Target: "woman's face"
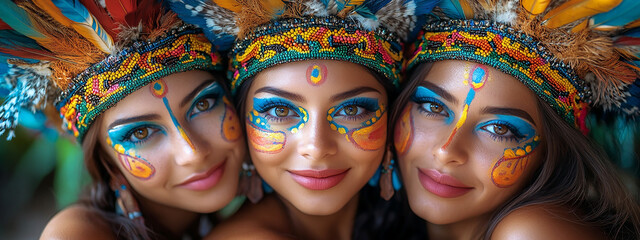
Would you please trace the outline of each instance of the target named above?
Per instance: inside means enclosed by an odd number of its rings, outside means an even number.
[[[212,212],[222,208],[235,196],[238,181],[239,167],[246,154],[245,144],[237,115],[227,98],[223,88],[210,73],[202,71],[189,71],[170,75],[149,84],[126,97],[103,114],[103,120],[99,130],[100,142],[102,146],[111,157],[133,189],[145,199],[168,206],[195,212]]]
[[[314,215],[328,215],[338,211],[357,194],[378,168],[384,153],[387,133],[387,94],[382,85],[362,66],[348,62],[324,60],[310,60],[279,65],[263,71],[255,77],[246,97],[246,127],[252,161],[262,178],[279,194],[303,213]]]
[[[422,79],[396,124],[394,142],[399,157],[399,161],[411,208],[417,215],[434,224],[448,224],[482,216],[491,212],[518,192],[541,162],[541,118],[534,93],[516,79],[491,67],[470,62],[449,60],[434,63],[426,77]]]

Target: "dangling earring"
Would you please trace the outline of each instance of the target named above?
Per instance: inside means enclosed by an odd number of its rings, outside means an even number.
[[[386,200],[389,200],[394,194],[394,192],[400,190],[402,186],[401,182],[397,174],[397,171],[394,171],[395,165],[395,160],[393,159],[393,155],[388,146],[386,154],[385,159],[381,167],[380,172],[379,182],[381,190],[381,197]]]
[[[262,181],[257,173],[253,164],[249,163],[243,162],[242,167],[243,170],[241,174],[242,175],[240,180],[239,187],[239,193],[244,195],[254,204],[260,201],[264,196],[262,188]]]
[[[116,197],[116,213],[122,216],[124,216],[134,221],[139,223],[144,224],[144,220],[140,210],[138,204],[130,190],[130,186],[126,180],[121,174],[119,176],[112,178],[111,184],[111,188],[114,192]]]

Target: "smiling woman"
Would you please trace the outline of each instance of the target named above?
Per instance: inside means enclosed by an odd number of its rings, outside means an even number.
[[[462,13],[449,5],[454,1],[444,1],[438,8],[438,17],[427,22],[407,63],[408,79],[393,108],[394,144],[411,209],[424,220],[429,239],[640,239],[640,210],[637,197],[629,193],[607,159],[585,134],[588,130],[585,119],[589,110],[630,117],[639,117],[637,88],[639,73],[627,60],[637,60],[629,50],[612,43],[611,35],[622,29],[604,33],[597,25],[589,26],[595,19],[581,23],[569,21],[559,25],[557,21],[570,19],[583,20],[592,15],[576,15],[594,11],[595,5],[585,11],[576,6],[590,1],[508,1],[458,1],[466,7]],[[610,9],[621,1],[597,1],[611,5]],[[557,12],[567,10],[564,16]]]
[[[246,148],[239,119],[228,97],[227,88],[220,73],[224,64],[216,50],[224,48],[209,43],[201,30],[184,23],[155,0],[143,0],[114,5],[115,0],[101,3],[93,1],[71,4],[67,1],[22,1],[16,4],[4,1],[13,14],[0,14],[3,23],[15,30],[2,29],[20,38],[14,50],[2,47],[2,61],[10,57],[11,68],[7,74],[12,91],[1,109],[0,134],[14,127],[21,107],[42,110],[46,106],[56,106],[57,116],[50,116],[50,120],[61,116],[62,127],[82,144],[85,163],[93,181],[88,195],[80,202],[64,209],[51,219],[42,234],[41,239],[85,239],[89,236],[98,239],[199,239],[210,230],[216,218],[212,213],[221,209],[236,196],[241,162],[246,158]]]

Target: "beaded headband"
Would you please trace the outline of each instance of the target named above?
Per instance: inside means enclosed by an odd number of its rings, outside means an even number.
[[[276,21],[258,28],[235,45],[231,52],[229,78],[231,82],[231,90],[234,95],[238,88],[244,81],[265,69],[278,64],[311,59],[326,59],[347,61],[359,64],[374,70],[386,78],[395,86],[399,86],[402,56],[401,52],[402,48],[397,37],[392,33],[382,28],[378,28],[375,32],[363,30],[355,21],[347,19],[340,19],[333,17],[320,18],[288,19]]]
[[[445,60],[463,60],[476,62],[491,66],[516,78],[542,98],[567,122],[582,130],[586,129],[585,120],[588,104],[585,94],[589,92],[588,88],[582,84],[577,75],[568,65],[555,58],[538,42],[531,37],[518,32],[506,25],[485,20],[446,20],[430,22],[424,28],[424,33],[415,44],[416,50],[408,62],[407,68],[411,69],[421,63]]]
[[[136,90],[158,79],[175,73],[192,70],[202,70],[209,71],[222,69],[221,58],[212,48],[212,44],[205,38],[200,29],[182,28],[170,32],[167,36],[154,42],[136,42],[129,48],[123,50],[116,55],[110,56],[88,68],[74,79],[68,89],[61,95],[56,104],[56,108],[60,111],[60,115],[63,120],[63,126],[81,142],[86,132],[96,117]]]
[[[226,42],[230,38],[222,36],[233,36],[235,40],[230,55],[230,69],[228,74],[232,93],[236,94],[243,82],[265,69],[280,64],[297,61],[317,59],[337,60],[351,62],[364,66],[378,73],[395,86],[399,87],[402,58],[402,42],[415,35],[424,21],[426,16],[437,3],[437,0],[392,0],[382,1],[372,0],[354,1],[332,0],[309,0],[291,1],[287,0],[221,1],[169,0],[169,6],[185,21],[201,27],[206,31],[217,34],[209,39],[213,42]]]

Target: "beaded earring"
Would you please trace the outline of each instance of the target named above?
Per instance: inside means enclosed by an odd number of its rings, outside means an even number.
[[[397,175],[397,171],[393,171],[395,167],[395,161],[393,158],[393,154],[390,149],[390,147],[387,147],[385,158],[379,168],[369,181],[369,185],[374,187],[380,185],[381,192],[380,195],[383,199],[388,200],[394,195],[394,192],[400,190],[402,186],[399,176]]]
[[[243,162],[242,167],[241,178],[239,184],[239,188],[238,192],[240,195],[244,195],[254,204],[258,202],[262,199],[264,195],[262,185],[262,181],[253,164],[249,163]]]
[[[117,214],[128,218],[134,221],[139,223],[144,224],[144,219],[139,208],[138,204],[133,195],[130,191],[130,186],[126,180],[122,175],[117,175],[119,176],[113,178],[110,185],[111,189],[114,191],[116,198],[116,203],[115,205]]]

